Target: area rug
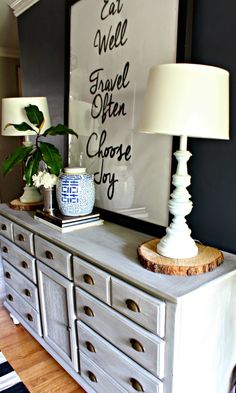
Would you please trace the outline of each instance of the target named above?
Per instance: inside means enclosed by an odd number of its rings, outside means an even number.
[[[4,356],[2,352],[0,352],[0,392],[9,393],[25,393],[29,392],[29,391],[23,383],[19,377],[10,364]]]

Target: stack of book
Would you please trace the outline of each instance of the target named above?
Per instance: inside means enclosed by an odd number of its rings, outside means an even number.
[[[59,211],[56,211],[52,214],[50,214],[41,210],[36,210],[34,218],[38,221],[47,225],[61,232],[70,232],[75,230],[84,228],[103,224],[103,220],[99,218],[100,216],[99,212],[92,212],[91,214],[83,216],[66,216],[62,215]]]

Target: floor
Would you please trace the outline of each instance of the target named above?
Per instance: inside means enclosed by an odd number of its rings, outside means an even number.
[[[56,392],[73,393],[86,393],[64,370],[41,346],[21,325],[14,325],[7,312],[4,307],[0,303],[0,349],[27,387],[31,393],[52,393]]]

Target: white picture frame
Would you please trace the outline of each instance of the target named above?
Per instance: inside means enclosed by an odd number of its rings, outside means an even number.
[[[168,207],[171,179],[172,153],[172,136],[156,135],[147,135],[138,131],[138,122],[142,107],[149,70],[153,65],[176,62],[177,51],[180,7],[184,7],[181,0],[175,0],[73,0],[69,2],[70,26],[70,54],[69,91],[68,96],[69,126],[78,133],[78,140],[73,136],[69,136],[68,151],[68,166],[85,166],[88,173],[94,174],[96,190],[96,199],[95,206],[105,212],[108,217],[135,223],[152,225],[166,228],[169,218]]]

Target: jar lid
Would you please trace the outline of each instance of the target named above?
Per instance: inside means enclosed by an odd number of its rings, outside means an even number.
[[[64,173],[69,174],[84,174],[86,172],[86,168],[78,167],[68,167],[64,168]]]

